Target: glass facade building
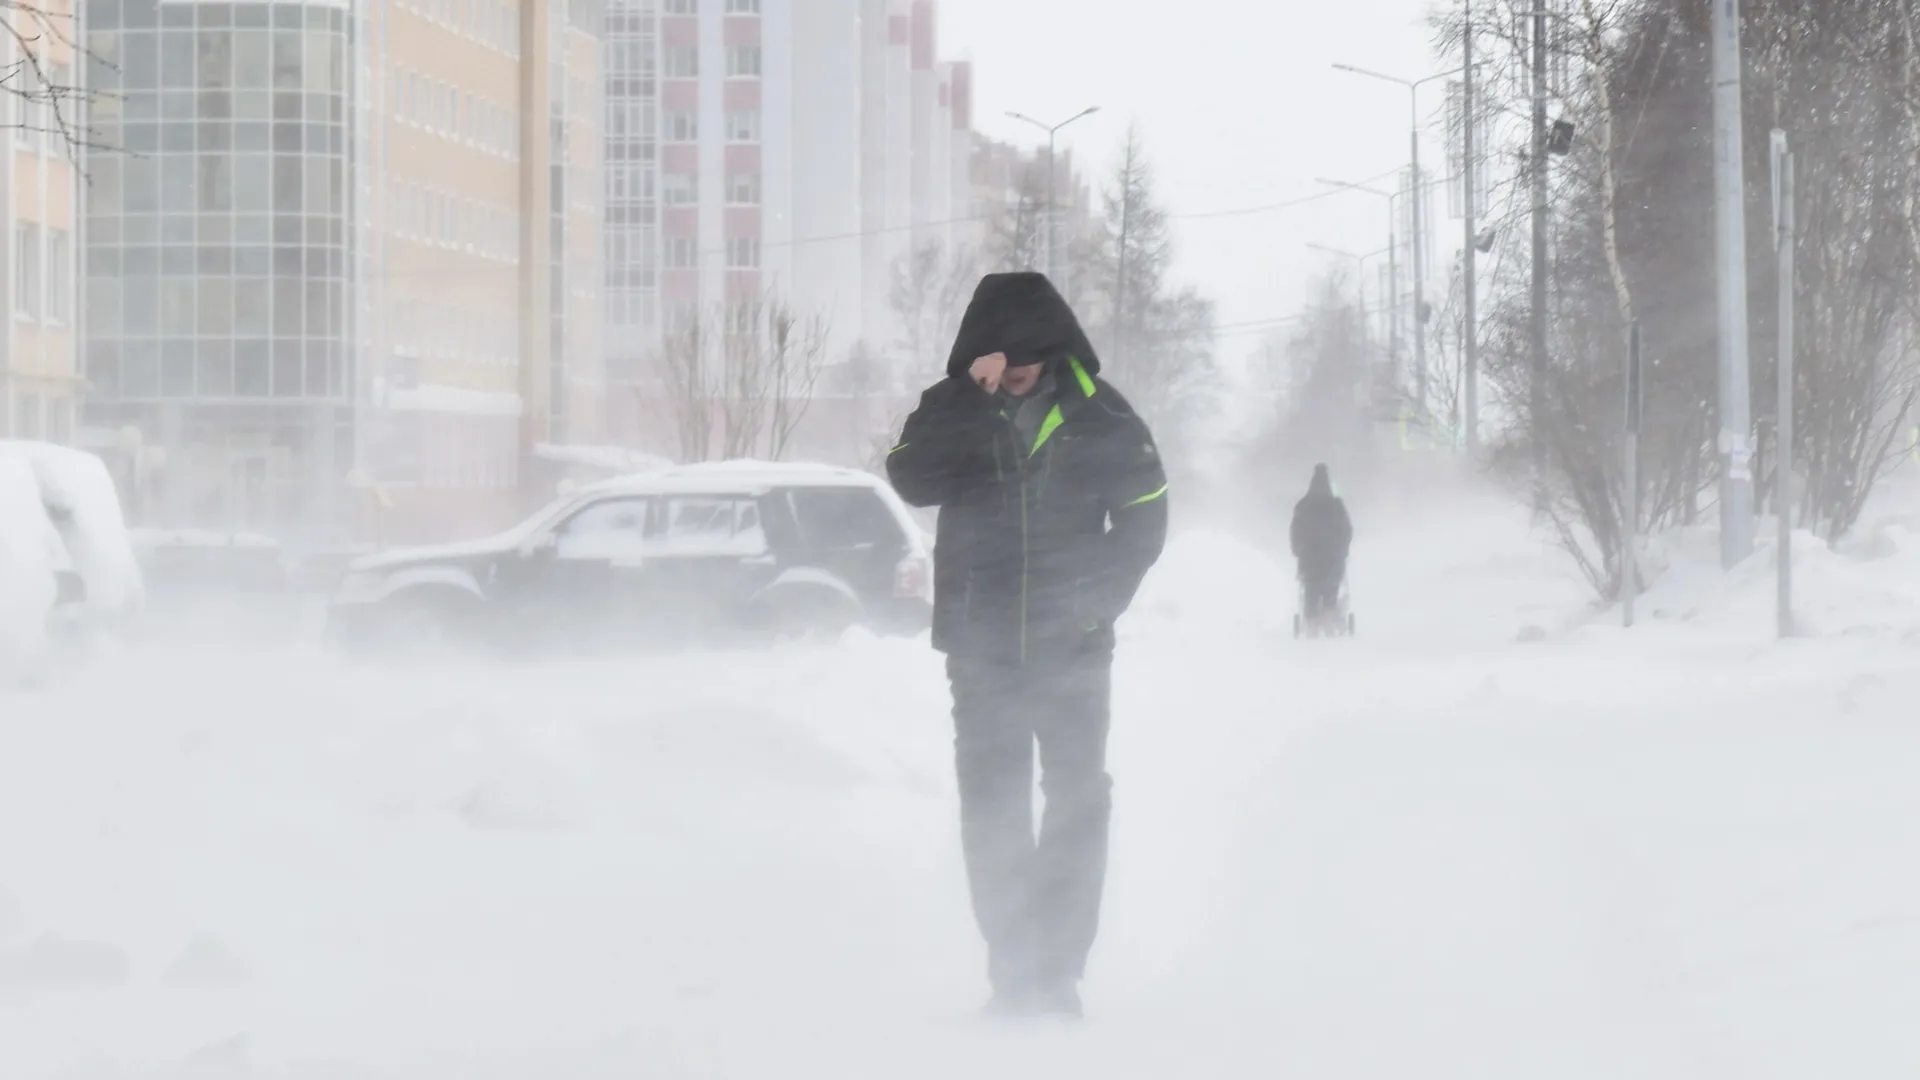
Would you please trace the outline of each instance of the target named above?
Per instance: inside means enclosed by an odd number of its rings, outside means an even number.
[[[658,102],[658,0],[609,0],[606,17],[605,78],[605,126],[606,220],[605,301],[609,378],[627,383],[637,380],[654,341],[659,301]]]
[[[92,54],[94,138],[84,216],[84,362],[89,425],[139,431],[147,445],[165,447],[165,470],[147,508],[155,523],[423,540],[497,525],[527,501],[521,465],[539,442],[593,431],[599,332],[599,7],[590,0],[86,0],[81,28]]]
[[[156,0],[90,0],[84,5],[96,144],[115,149],[88,155],[84,279],[87,421],[94,426],[137,428],[172,454],[164,502],[177,516],[264,524],[328,510],[321,498],[352,463],[355,232],[353,228],[352,12],[342,4],[163,2]]]

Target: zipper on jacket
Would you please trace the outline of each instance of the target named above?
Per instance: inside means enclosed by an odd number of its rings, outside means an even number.
[[[1018,478],[1018,496],[1020,503],[1021,578],[1020,593],[1019,659],[1023,667],[1027,660],[1029,593],[1029,547],[1028,472],[1026,458],[1019,453],[1019,431],[1011,416],[1003,409],[1000,415],[1006,422],[1006,428],[1015,451],[1013,456]]]

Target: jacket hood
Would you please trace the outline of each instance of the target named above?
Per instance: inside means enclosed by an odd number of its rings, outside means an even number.
[[[1327,465],[1321,464],[1315,466],[1308,493],[1309,495],[1325,497],[1333,494],[1331,486],[1329,471]]]
[[[949,376],[963,377],[977,358],[997,352],[1006,353],[1010,367],[1057,361],[1066,356],[1076,357],[1089,375],[1099,372],[1099,361],[1088,338],[1069,305],[1043,273],[1030,271],[990,274],[981,279],[961,321],[947,367]]]

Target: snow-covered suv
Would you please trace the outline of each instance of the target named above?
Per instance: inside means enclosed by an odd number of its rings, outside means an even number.
[[[337,641],[375,651],[426,640],[488,645],[513,651],[622,645],[719,644],[784,637],[830,635],[859,624],[883,633],[918,633],[930,624],[932,569],[928,539],[890,488],[870,474],[822,466],[727,462],[671,468],[604,481],[567,495],[503,534],[478,541],[393,551],[356,559],[329,604],[329,635]]]
[[[89,452],[43,442],[0,439],[0,680],[37,673],[50,644],[75,645],[98,635],[119,632],[142,605],[144,591],[114,482],[103,461]]]

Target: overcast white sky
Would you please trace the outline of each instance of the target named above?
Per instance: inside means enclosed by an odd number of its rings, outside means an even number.
[[[1176,214],[1251,207],[1315,192],[1315,177],[1364,180],[1403,166],[1408,156],[1406,90],[1332,70],[1337,61],[1415,79],[1437,70],[1425,24],[1428,0],[941,0],[942,53],[975,62],[976,125],[993,136],[1032,143],[1040,133],[1003,115],[1013,109],[1053,122],[1096,103],[1104,110],[1061,133],[1080,152],[1108,161],[1130,118],[1139,121],[1164,199]],[[1314,242],[1365,253],[1385,246],[1385,200],[1351,194],[1286,211],[1176,223],[1181,273],[1217,299],[1221,324],[1240,323],[1292,313],[1307,281],[1328,259],[1305,246]],[[1438,82],[1420,91],[1422,112],[1438,117],[1445,93]],[[1256,339],[1230,332],[1221,339],[1222,353],[1244,353]],[[1430,139],[1422,153],[1440,154],[1441,144]]]

